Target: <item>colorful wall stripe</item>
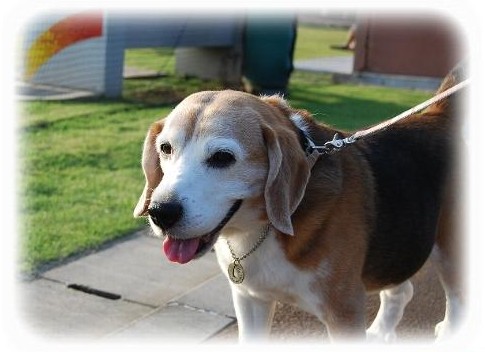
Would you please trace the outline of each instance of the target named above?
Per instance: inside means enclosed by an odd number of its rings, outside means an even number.
[[[103,13],[100,11],[90,11],[69,16],[51,26],[39,36],[32,44],[27,52],[25,71],[25,78],[30,80],[43,65],[52,57],[62,50],[72,45],[84,40],[99,37],[103,35]]]

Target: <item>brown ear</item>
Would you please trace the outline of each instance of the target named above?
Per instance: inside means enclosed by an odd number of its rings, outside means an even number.
[[[283,127],[273,128],[267,125],[263,125],[263,135],[267,148],[269,164],[269,169],[264,193],[267,213],[269,220],[274,227],[281,232],[290,235],[294,234],[291,217],[303,198],[310,175],[310,168],[305,156],[304,152],[300,149],[297,137],[289,130]]]
[[[158,186],[163,176],[162,170],[161,170],[159,157],[155,145],[156,138],[163,128],[164,120],[152,124],[145,139],[142,157],[142,165],[146,181],[144,189],[134,210],[133,217],[138,217],[147,215],[147,212],[153,190]]]

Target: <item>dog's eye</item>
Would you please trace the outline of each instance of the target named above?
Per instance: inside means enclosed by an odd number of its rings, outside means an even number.
[[[224,168],[228,167],[233,164],[236,160],[234,156],[231,152],[227,151],[216,151],[211,157],[207,159],[207,165],[211,167],[218,168]]]
[[[168,155],[172,154],[172,145],[171,147],[170,143],[163,143],[160,148],[162,153],[166,155]]]

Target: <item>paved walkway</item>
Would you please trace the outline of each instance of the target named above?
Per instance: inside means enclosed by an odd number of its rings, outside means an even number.
[[[16,95],[19,100],[69,100],[74,99],[94,97],[99,95],[99,93],[89,91],[49,85],[38,84],[18,81],[20,82],[16,82]]]
[[[136,233],[104,249],[48,270],[32,281],[23,281],[19,283],[22,296],[20,314],[32,334],[50,337],[80,337],[105,340],[133,338],[142,339],[155,338],[161,342],[183,342],[190,343],[213,342],[227,342],[232,343],[237,341],[237,326],[228,282],[219,269],[214,252],[183,266],[169,263],[161,252],[161,240],[148,236],[148,230]],[[436,278],[427,266],[415,277],[415,296],[408,308],[399,329],[400,337],[413,336],[432,337],[434,325],[442,319],[444,310],[444,298]],[[273,324],[272,336],[277,341],[321,341],[326,338],[325,328],[315,317],[294,307],[278,304]],[[369,322],[376,313],[378,304],[377,296],[371,296],[368,302],[367,311]]]
[[[50,336],[98,337],[108,339],[132,337],[156,337],[164,339],[182,339],[187,342],[200,342],[208,339],[235,322],[235,317],[228,283],[217,265],[214,252],[185,266],[169,263],[162,254],[160,240],[147,235],[146,231],[141,231],[108,248],[44,272],[36,280],[21,282],[21,290],[24,295],[21,310],[27,326],[31,326],[34,333]]]
[[[319,72],[332,74],[334,82],[346,83],[365,84],[379,86],[385,86],[397,88],[426,90],[433,92],[438,88],[441,83],[441,79],[439,78],[397,75],[393,74],[384,74],[365,72],[357,74],[353,73],[353,55],[346,55],[348,56],[323,57],[305,60],[298,60],[293,63],[296,70],[312,72]]]
[[[325,73],[338,74],[351,75],[353,70],[353,55],[346,55],[348,56],[327,57],[323,57],[311,59],[303,60],[298,60],[294,62],[294,69],[299,70],[314,72],[321,72]]]

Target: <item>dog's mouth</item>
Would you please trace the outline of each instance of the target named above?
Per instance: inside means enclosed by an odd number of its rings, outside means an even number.
[[[242,203],[242,200],[237,200],[230,208],[225,216],[217,226],[210,232],[204,235],[188,239],[178,239],[167,235],[163,242],[163,250],[168,259],[173,262],[184,264],[192,260],[200,257],[210,250],[218,238],[220,232],[239,209]]]

